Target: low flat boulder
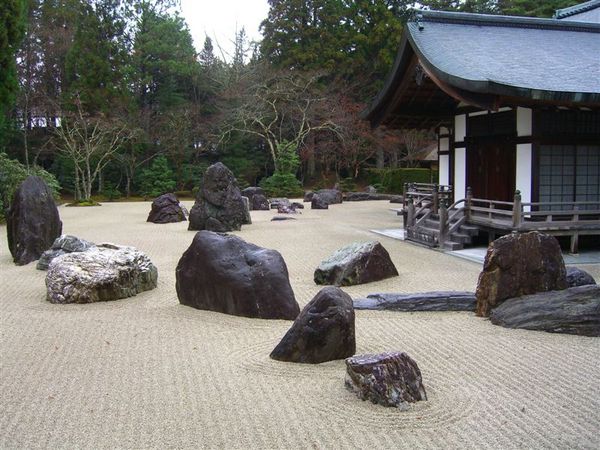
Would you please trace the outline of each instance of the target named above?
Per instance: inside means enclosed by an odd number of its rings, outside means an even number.
[[[51,261],[55,258],[64,254],[85,251],[94,246],[95,244],[71,235],[62,235],[56,239],[49,250],[45,251],[41,256],[36,266],[37,270],[47,270]]]
[[[271,218],[271,221],[281,221],[292,220],[296,220],[296,218],[295,217],[285,216],[275,216]]]
[[[287,208],[291,208],[291,203],[289,199],[285,198],[271,198],[270,201],[270,209],[278,209],[283,207]]]
[[[149,222],[159,224],[174,223],[188,220],[187,219],[186,212],[182,209],[181,205],[174,193],[168,193],[158,197],[152,202],[151,209],[146,222]]]
[[[390,203],[397,204],[402,204],[404,201],[403,196],[399,195],[392,195],[392,197],[390,199]]]
[[[487,317],[492,309],[507,299],[540,292],[565,289],[567,287],[565,267],[560,247],[555,237],[538,232],[514,233],[502,237],[492,242],[488,248],[485,259],[483,269],[479,276],[476,291],[477,302],[476,313],[480,316]]]
[[[574,287],[563,290],[545,292],[509,299],[491,311],[490,319],[493,324],[509,328],[518,328],[551,332],[589,336],[600,336],[600,286],[594,284]]]
[[[475,311],[476,300],[474,292],[456,291],[437,291],[429,292],[408,294],[386,293],[371,294],[364,298],[354,299],[354,308],[361,310],[388,310],[405,312],[418,311]]]
[[[60,237],[62,230],[62,225],[52,192],[43,179],[36,176],[28,176],[20,185],[14,193],[11,203],[6,215],[7,235],[8,246],[15,264],[24,265],[39,259],[42,254],[51,247],[56,238]]]
[[[386,200],[390,200],[395,196],[388,194],[384,194],[373,192],[375,193],[367,192],[349,192],[344,195],[344,201],[363,201]]]
[[[204,310],[209,310],[239,316],[268,319],[295,319],[300,311],[290,284],[287,267],[280,253],[274,250],[266,249],[247,242],[236,236],[200,230],[195,236],[190,246],[184,253],[178,263],[176,270],[176,289],[178,298],[181,304]]]
[[[391,353],[357,355],[346,359],[346,372],[345,385],[350,391],[355,392],[361,400],[370,400],[372,403],[390,407],[396,407],[402,410],[410,409],[410,403],[427,400],[426,392],[422,382],[421,373],[416,362],[404,352],[389,352]]]
[[[329,208],[329,204],[319,195],[318,194],[314,194],[311,198],[311,209],[327,209]]]
[[[329,205],[334,204],[341,204],[343,201],[343,195],[341,191],[336,189],[321,189],[317,191],[316,190],[315,194],[319,195],[320,198]]]
[[[276,360],[301,363],[316,363],[345,358],[354,354],[356,349],[355,336],[355,314],[350,296],[337,287],[325,287],[307,304],[280,342],[269,356]]]
[[[76,252],[65,254],[56,258],[50,263],[46,277],[47,300],[52,303],[88,303],[114,300],[134,296],[141,292],[153,289],[157,286],[157,279],[158,273],[156,268],[145,254],[132,247],[103,243],[82,252]]]
[[[336,251],[328,258],[320,263],[314,274],[314,280],[316,284],[321,285],[349,286],[376,281],[399,275],[386,249],[378,241],[368,241],[351,244]]]
[[[596,280],[587,272],[582,269],[575,267],[570,266],[566,268],[566,279],[568,287],[572,287],[596,284]]]

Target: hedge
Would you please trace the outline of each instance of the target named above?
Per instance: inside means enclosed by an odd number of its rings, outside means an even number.
[[[369,184],[374,185],[379,185],[384,192],[395,194],[402,194],[404,183],[409,183],[413,182],[420,183],[437,183],[438,179],[438,171],[429,169],[417,168],[399,168],[395,169],[367,169],[366,174]]]

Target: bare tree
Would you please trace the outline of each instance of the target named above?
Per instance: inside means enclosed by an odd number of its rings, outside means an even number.
[[[63,114],[60,125],[55,128],[54,133],[55,138],[54,144],[58,152],[70,159],[73,163],[75,171],[76,200],[90,201],[93,183],[109,162],[117,153],[124,143],[132,138],[133,132],[123,123],[114,119],[109,119],[102,116],[91,117],[85,114],[82,109],[81,103],[77,98],[75,102],[76,110],[73,114]]]

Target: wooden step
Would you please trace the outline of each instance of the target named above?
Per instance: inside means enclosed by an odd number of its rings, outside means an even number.
[[[449,241],[445,241],[443,244],[443,249],[452,251],[457,250],[461,250],[464,248],[463,244],[459,242]]]
[[[459,242],[463,244],[470,244],[472,241],[472,236],[468,234],[466,234],[454,232],[450,235],[450,239],[454,241]]]
[[[479,233],[479,228],[475,226],[462,224],[459,228],[460,232],[463,233],[468,234],[471,236],[477,236]]]

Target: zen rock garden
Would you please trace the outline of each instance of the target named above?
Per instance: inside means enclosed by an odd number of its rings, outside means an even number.
[[[422,311],[471,311],[504,327],[594,336],[600,336],[600,288],[589,274],[578,268],[566,269],[557,239],[537,232],[507,235],[490,244],[475,292],[436,291],[410,294],[376,293],[354,300],[338,287],[368,283],[399,275],[385,247],[376,241],[351,243],[325,258],[314,271],[314,283],[325,286],[301,311],[290,283],[287,265],[278,251],[257,246],[227,232],[251,223],[249,211],[275,209],[281,214],[293,214],[304,206],[282,198],[268,200],[260,188],[247,188],[242,194],[232,173],[220,162],[207,169],[189,218],[189,230],[198,230],[177,264],[175,290],[180,303],[201,310],[259,319],[294,320],[290,327],[269,355],[279,362],[313,364],[345,359],[346,369],[345,386],[361,399],[405,410],[414,402],[428,400],[418,363],[402,351],[357,355],[355,310]],[[39,258],[37,269],[46,270],[47,300],[52,303],[88,303],[126,298],[157,287],[158,269],[144,253],[132,247],[107,243],[97,245],[71,235],[60,235],[62,225],[49,189],[40,178],[29,177],[17,191],[10,209],[7,229],[9,246],[16,264],[25,264]],[[186,212],[174,194],[165,194],[154,200],[147,221],[157,223],[173,223],[186,220]],[[314,209],[343,201],[338,190],[323,190],[306,194]]]

